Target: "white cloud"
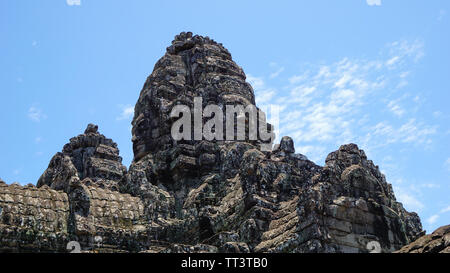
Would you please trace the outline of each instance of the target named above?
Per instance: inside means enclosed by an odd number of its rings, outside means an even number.
[[[303,74],[294,76],[288,79],[291,84],[289,96],[284,98],[283,102],[289,106],[288,109],[295,109],[288,112],[283,113],[284,119],[280,121],[281,125],[280,131],[285,134],[294,136],[297,142],[309,142],[314,140],[323,141],[329,141],[335,139],[338,141],[345,141],[351,134],[350,128],[351,124],[352,116],[361,105],[362,99],[370,89],[375,88],[382,85],[382,80],[371,82],[364,75],[374,64],[362,63],[344,58],[343,60],[333,64],[320,66],[315,73],[309,70]]]
[[[317,162],[325,158],[327,154],[327,152],[325,148],[320,146],[308,145],[310,146],[299,146],[295,147],[296,153],[299,153],[305,155],[311,160]]]
[[[117,117],[116,120],[121,120],[130,119],[134,114],[134,106],[130,105],[120,105],[119,107],[121,108],[121,112],[120,116]]]
[[[291,77],[288,79],[290,83],[291,84],[295,84],[305,80],[306,76],[307,78],[308,73],[306,73],[302,75],[295,75]]]
[[[264,105],[269,103],[273,98],[276,93],[276,90],[272,89],[267,89],[263,90],[259,90],[255,92],[256,99],[256,103],[259,105]]]
[[[81,5],[81,0],[66,0],[67,5],[72,6],[76,5],[77,6]]]
[[[381,6],[381,0],[366,0],[366,3],[370,6],[375,6],[373,5],[377,6]]]
[[[395,187],[395,193],[396,197],[404,206],[408,211],[414,211],[418,212],[422,210],[425,207],[423,203],[417,199],[414,195],[400,187]]]
[[[445,213],[450,212],[450,206],[449,206],[445,208],[440,211],[440,213]]]
[[[42,110],[36,107],[33,106],[29,108],[28,112],[28,116],[32,121],[39,122],[42,120],[47,118],[47,117],[42,111]]]
[[[440,111],[434,111],[433,114],[434,119],[435,118],[439,118],[442,117],[443,113]]]
[[[395,56],[386,61],[386,65],[388,66],[392,66],[399,61],[400,57],[399,56]]]
[[[425,221],[430,225],[434,224],[438,219],[439,217],[439,215],[436,214],[431,216]]]
[[[405,112],[405,110],[399,105],[397,101],[390,101],[388,105],[389,110],[395,114],[396,116],[401,117]]]
[[[252,75],[248,74],[246,80],[251,84],[254,89],[255,90],[256,90],[260,89],[264,87],[264,82],[262,78],[258,77],[253,77]]]
[[[388,44],[389,52],[389,58],[386,62],[386,64],[389,68],[400,65],[405,64],[408,60],[412,60],[415,62],[419,61],[425,54],[424,51],[424,43],[421,39],[417,39],[413,41],[403,40],[396,41]]]
[[[424,124],[423,122],[419,122],[412,118],[400,126],[401,127],[396,128],[391,125],[387,121],[381,122],[370,128],[370,132],[366,135],[366,139],[367,143],[375,137],[383,139],[379,146],[383,146],[394,143],[411,143],[415,145],[424,144],[431,144],[432,140],[431,136],[436,134],[437,130],[437,127]]]
[[[280,73],[282,73],[285,69],[284,67],[280,67],[278,70],[270,74],[269,78],[272,79],[278,77]]]
[[[40,137],[36,137],[35,140],[36,143],[40,143],[42,140],[42,138]]]
[[[440,188],[440,185],[431,183],[424,183],[426,184],[421,184],[420,187],[425,188],[431,189],[435,189]]]
[[[327,152],[345,143],[355,142],[368,153],[369,148],[373,150],[390,145],[397,144],[420,146],[427,148],[433,143],[433,138],[437,131],[437,126],[425,123],[423,117],[417,113],[425,98],[420,97],[410,88],[407,93],[400,89],[408,84],[407,80],[416,61],[423,56],[423,43],[418,40],[401,40],[386,45],[374,59],[343,58],[337,62],[303,65],[304,70],[288,77],[287,85],[274,89],[265,78],[248,75],[247,80],[254,88],[257,105],[261,108],[270,104],[282,105],[275,143],[281,136],[290,135],[294,140],[298,151],[320,164],[317,160],[324,160]],[[419,203],[410,198],[404,198],[419,207]]]
[[[426,219],[426,223],[430,226],[434,225],[441,216],[441,214],[447,213],[450,212],[450,206],[449,206],[442,209],[437,213],[433,215]]]
[[[254,90],[256,103],[261,109],[266,109],[269,105],[269,104],[273,103],[274,96],[277,94],[277,90],[276,90],[272,88],[267,88],[263,78],[259,77],[254,77],[250,75],[248,75],[246,80],[251,84]]]
[[[446,168],[446,169],[450,171],[450,158],[448,158],[445,162],[444,164]]]

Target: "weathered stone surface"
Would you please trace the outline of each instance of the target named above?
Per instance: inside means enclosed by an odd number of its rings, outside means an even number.
[[[4,183],[0,183],[0,252],[26,252],[30,251],[37,252],[60,251],[65,251],[66,243],[69,237],[67,220],[69,216],[69,203],[67,193],[56,191],[51,189],[46,186],[39,188],[31,185],[23,187],[17,184],[7,185]]]
[[[187,32],[181,32],[174,40],[164,56],[158,60],[151,75],[147,78],[135,107],[135,114],[132,122],[133,146],[135,162],[150,153],[154,154],[159,151],[166,151],[178,144],[171,138],[171,126],[173,121],[170,117],[170,113],[174,105],[181,104],[189,106],[193,109],[194,97],[202,97],[202,107],[211,104],[222,106],[240,104],[244,107],[250,104],[255,105],[255,100],[252,87],[245,81],[246,77],[242,69],[233,61],[229,52],[223,46],[208,37],[204,37]],[[185,144],[196,145],[195,140]]]
[[[148,248],[144,214],[144,208],[143,204],[139,198],[94,186],[88,186],[82,181],[71,185],[69,196],[71,215],[70,221],[71,233],[77,237],[77,241],[83,245],[88,246],[92,244],[92,238],[100,237],[102,248],[117,248],[132,251],[140,251]]]
[[[116,191],[118,190],[118,184],[124,177],[126,173],[126,167],[122,165],[122,159],[119,155],[117,144],[98,132],[98,126],[93,124],[89,124],[84,133],[71,139],[69,143],[65,145],[62,152],[58,152],[51,160],[47,170],[42,175],[37,183],[38,187],[45,185],[49,186],[53,189],[67,191],[71,181],[82,180],[89,177],[89,182],[94,185]]]
[[[333,252],[347,252],[351,250],[355,252],[367,252],[367,244],[371,241],[376,241],[380,243],[382,252],[391,252],[412,241],[422,234],[422,228],[417,214],[408,212],[396,201],[391,185],[386,182],[385,178],[378,169],[355,144],[342,145],[338,150],[329,154],[324,168],[312,178],[312,186],[300,193],[298,207],[300,222],[298,226],[299,234],[304,242],[298,246],[300,251]],[[308,232],[311,227],[316,231],[312,233]]]
[[[0,251],[32,251],[36,250],[65,251],[64,244],[71,240],[80,242],[84,251],[107,252],[173,252],[177,253],[206,252],[246,253],[251,252],[368,252],[367,242],[378,241],[383,252],[395,251],[424,234],[417,214],[408,212],[396,200],[391,186],[377,168],[355,144],[344,145],[327,156],[325,167],[318,166],[303,155],[295,154],[294,141],[286,136],[271,151],[261,150],[260,141],[245,139],[241,141],[174,140],[171,136],[171,126],[174,121],[170,116],[171,107],[178,104],[193,106],[193,97],[201,97],[203,105],[216,104],[222,107],[229,104],[254,105],[255,100],[252,88],[247,82],[243,70],[233,61],[229,52],[218,42],[188,32],[177,35],[146,81],[136,104],[132,126],[134,159],[128,170],[122,165],[117,145],[111,140],[98,133],[98,126],[90,124],[83,134],[71,139],[62,152],[55,155],[34,189],[16,190],[17,186],[0,183],[0,232],[6,234],[0,245]],[[40,218],[45,223],[34,226],[22,225],[22,217],[24,206],[44,206],[49,195],[63,200],[49,204],[50,211],[61,209],[57,215],[44,211]],[[33,228],[38,234],[50,230],[38,239],[33,237],[27,248],[19,237]],[[35,192],[42,192],[35,201],[23,201],[18,192]],[[49,237],[61,239],[41,247]]]
[[[450,225],[446,225],[448,226],[443,226],[439,228],[432,233],[427,235],[422,236],[413,242],[403,247],[399,250],[395,252],[400,253],[450,253]]]

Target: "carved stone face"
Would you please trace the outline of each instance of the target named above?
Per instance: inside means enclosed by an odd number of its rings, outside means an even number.
[[[192,145],[196,145],[199,141],[175,141],[171,135],[171,127],[174,121],[169,115],[173,107],[178,104],[186,105],[193,111],[193,105],[194,97],[202,97],[203,107],[209,104],[215,104],[222,108],[226,105],[244,105],[255,104],[252,87],[245,81],[245,75],[242,69],[232,60],[231,56],[223,46],[206,37],[194,36],[190,33],[182,33],[176,36],[171,46],[167,48],[167,53],[157,62],[153,71],[144,85],[135,109],[135,114],[132,125],[134,160],[137,161],[149,153],[155,153],[172,148],[181,143]]]

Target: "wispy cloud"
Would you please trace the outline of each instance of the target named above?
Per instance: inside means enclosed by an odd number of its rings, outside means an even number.
[[[390,57],[386,62],[386,66],[390,68],[399,65],[405,64],[407,61],[412,60],[415,62],[419,61],[425,55],[424,48],[424,42],[419,39],[413,41],[403,40],[396,41],[389,44],[388,45]]]
[[[434,111],[433,114],[434,119],[435,118],[439,118],[443,116],[443,113],[440,111]]]
[[[435,189],[440,188],[440,185],[431,183],[424,183],[426,184],[421,184],[420,187],[422,188]]]
[[[129,119],[133,116],[134,112],[134,106],[130,105],[120,105],[121,111],[120,115],[115,119],[118,120],[122,120]]]
[[[247,81],[251,84],[254,89],[255,93],[255,99],[258,106],[263,107],[271,102],[274,97],[277,93],[277,90],[273,88],[269,88],[265,86],[264,79],[261,77],[255,77],[249,74],[248,76],[247,74]]]
[[[445,161],[444,165],[447,170],[450,171],[450,157]]]
[[[417,95],[399,90],[407,85],[414,64],[424,56],[423,42],[416,40],[410,41],[401,40],[387,44],[381,51],[375,59],[344,58],[337,62],[305,65],[302,72],[288,77],[287,86],[275,88],[270,85],[270,78],[258,77],[249,75],[247,79],[254,88],[257,105],[262,108],[268,104],[282,105],[276,142],[281,136],[290,135],[303,152],[314,153],[314,157],[307,154],[311,159],[322,159],[326,157],[326,152],[344,143],[354,142],[359,144],[363,148],[376,148],[394,144],[422,145],[427,147],[433,143],[433,137],[437,131],[437,126],[425,122],[422,117],[412,110],[412,104],[416,108],[420,106],[423,99]]]
[[[276,71],[270,74],[269,78],[272,79],[277,77],[286,69],[283,67],[278,67]],[[271,66],[276,67],[277,67],[276,63],[271,63]]]
[[[308,145],[304,146],[299,146],[295,147],[296,153],[299,153],[305,155],[311,160],[317,162],[323,159],[325,154],[328,152],[325,147],[323,147],[319,145]]]
[[[422,211],[425,206],[424,205],[415,195],[401,187],[396,186],[398,187],[395,187],[395,193],[396,197],[404,206],[407,210],[419,212]]]
[[[274,81],[269,77],[249,75],[248,80],[254,88],[257,105],[263,109],[272,104],[281,106],[279,125],[276,129],[277,143],[283,135],[294,138],[296,152],[303,154],[313,161],[321,165],[329,152],[337,149],[340,145],[351,142],[356,143],[374,159],[382,150],[397,151],[408,150],[413,147],[417,149],[427,149],[432,147],[439,128],[435,119],[428,119],[422,114],[427,97],[416,90],[409,83],[415,72],[416,64],[425,56],[424,43],[419,39],[414,40],[401,40],[386,44],[372,59],[347,57],[334,62],[309,63],[302,65],[302,70],[294,74],[283,71],[286,81],[284,85]],[[385,162],[379,162],[394,188],[397,198],[408,211],[424,212],[426,207],[422,190],[434,190],[440,186],[425,181],[417,184],[403,183],[399,171],[398,159],[393,152],[390,158],[384,154]],[[450,158],[447,166],[450,171]]]
[[[264,87],[264,82],[262,78],[260,77],[255,77],[249,74],[248,74],[246,79],[251,85],[255,90],[255,91],[260,89]]]
[[[381,6],[381,0],[366,0],[366,3],[370,6]]]
[[[445,208],[440,211],[440,213],[445,213],[450,212],[450,206],[449,206]]]
[[[81,0],[66,0],[67,5],[72,6],[80,6],[81,4]]]
[[[39,122],[42,120],[47,118],[47,117],[43,112],[42,110],[34,106],[33,106],[29,108],[28,112],[28,116],[31,120],[35,122]]]
[[[434,225],[434,223],[435,225],[439,218],[440,219],[442,215],[447,213],[450,212],[450,206],[448,206],[442,209],[438,212],[432,215],[425,220],[426,224],[430,227],[428,228],[433,228]]]
[[[405,113],[405,110],[399,105],[398,101],[390,101],[388,104],[388,106],[389,110],[397,116],[400,117]]]
[[[298,75],[290,78],[290,82],[295,83],[290,86],[289,96],[279,98],[278,101],[293,106],[288,108],[290,112],[283,114],[284,119],[280,121],[281,125],[280,131],[286,133],[292,134],[298,142],[325,141],[330,141],[337,138],[341,141],[345,141],[351,133],[350,128],[356,113],[363,104],[363,99],[370,91],[383,85],[383,79],[379,79],[369,80],[366,73],[377,65],[373,63],[363,63],[345,58],[342,61],[328,65],[323,65],[315,69],[315,72],[310,70],[306,72],[302,75]]]
[[[419,122],[415,119],[411,118],[399,127],[394,127],[388,122],[381,122],[370,128],[370,132],[366,134],[365,142],[369,142],[373,138],[384,139],[385,141],[376,146],[385,146],[389,144],[398,143],[410,143],[415,145],[424,144],[431,144],[432,140],[431,136],[435,135],[437,131],[437,126],[432,126],[428,125],[423,122]]]
[[[439,216],[440,215],[434,214],[436,215],[433,215],[428,218],[427,218],[426,222],[428,223],[426,224],[432,225],[438,220]]]

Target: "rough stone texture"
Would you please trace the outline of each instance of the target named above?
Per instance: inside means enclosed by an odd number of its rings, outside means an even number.
[[[72,186],[69,195],[71,214],[70,225],[71,223],[71,232],[78,238],[77,241],[86,246],[92,244],[92,239],[99,235],[101,238],[102,248],[113,248],[126,249],[132,251],[138,251],[148,248],[145,230],[144,213],[144,209],[143,204],[139,198],[106,189],[93,186],[88,186],[84,183],[80,182]]]
[[[407,212],[400,203],[396,201],[391,185],[387,183],[385,178],[378,169],[355,144],[342,145],[338,151],[330,153],[327,158],[325,167],[312,178],[311,186],[299,194],[299,200],[297,204],[297,210],[300,221],[297,222],[296,229],[293,233],[294,245],[272,246],[273,251],[281,251],[286,247],[289,251],[310,252],[367,252],[367,244],[371,241],[380,242],[382,252],[391,252],[412,241],[422,234],[422,228],[417,214]],[[269,250],[270,246],[262,245]]]
[[[450,225],[446,225],[448,226],[443,226],[439,228],[432,233],[427,235],[422,236],[415,241],[401,248],[401,249],[395,252],[400,253],[450,253]]]
[[[66,246],[69,241],[78,241],[86,252],[95,247],[96,251],[140,251],[148,248],[143,203],[139,198],[118,192],[119,182],[125,178],[126,167],[122,165],[116,143],[102,135],[98,133],[98,125],[89,124],[83,134],[73,138],[64,147],[62,152],[55,155],[51,160],[48,168],[39,179],[36,187],[32,185],[22,187],[17,184],[7,185],[0,180],[0,230],[1,236],[0,251],[22,251],[67,252]]]
[[[99,187],[106,188],[117,192],[119,181],[123,179],[126,173],[126,167],[122,165],[122,159],[119,155],[119,151],[116,143],[99,133],[97,125],[89,124],[84,133],[76,137],[70,139],[69,143],[65,145],[62,152],[58,152],[51,160],[47,170],[42,175],[37,183],[38,187],[45,185],[49,186],[53,189],[67,191],[71,181],[79,180],[83,180]]]
[[[424,234],[417,214],[408,212],[396,201],[392,188],[378,169],[355,144],[344,145],[328,156],[324,167],[318,166],[303,155],[295,153],[294,142],[290,137],[285,137],[269,151],[262,150],[260,144],[271,143],[246,139],[242,141],[210,141],[204,140],[176,141],[169,135],[174,119],[170,118],[170,110],[177,104],[193,105],[193,97],[200,96],[203,100],[203,106],[214,103],[223,106],[229,104],[249,105],[255,103],[252,87],[245,80],[245,74],[222,45],[206,37],[194,36],[190,32],[177,35],[146,81],[137,102],[132,125],[134,159],[128,171],[122,164],[116,144],[98,133],[97,125],[89,125],[84,134],[71,139],[62,152],[55,155],[34,189],[46,196],[53,194],[65,199],[65,203],[52,202],[52,208],[63,210],[61,229],[32,240],[28,249],[20,245],[20,233],[13,231],[0,246],[0,251],[23,251],[32,250],[65,251],[63,242],[78,240],[85,251],[106,252],[169,252],[174,253],[207,252],[244,253],[253,252],[368,252],[367,242],[378,241],[384,253],[397,250]],[[15,215],[21,215],[23,204],[10,194],[16,186],[1,185],[0,214],[2,234],[21,227],[21,222],[12,222],[4,218],[6,206]],[[55,237],[54,232],[60,232],[63,239],[44,249],[40,241]],[[41,217],[45,223],[55,221],[44,213]],[[36,232],[45,232],[46,225],[35,227]],[[259,115],[260,123],[265,116]]]
[[[54,190],[45,185],[39,188],[32,185],[23,187],[17,184],[7,185],[0,181],[0,252],[67,252],[66,246],[69,241],[78,241],[84,250],[91,250],[95,247],[97,251],[116,251],[120,250],[133,251],[140,251],[148,248],[149,244],[145,228],[143,204],[139,198],[94,186],[85,186],[89,183],[77,181],[69,186],[68,193]],[[101,241],[95,241],[95,237],[101,237]]]
[[[68,231],[69,204],[67,195],[63,192],[56,191],[51,189],[46,186],[40,188],[30,185],[23,187],[17,184],[7,185],[2,181],[0,181],[0,252],[35,251],[65,251],[66,244],[69,236]]]
[[[132,123],[133,127],[132,134],[134,157],[136,162],[147,154],[154,154],[160,151],[165,151],[177,145],[171,136],[171,127],[173,120],[169,115],[174,105],[180,104],[192,107],[194,103],[193,97],[201,97],[203,107],[209,104],[213,104],[221,106],[239,104],[245,106],[250,104],[255,105],[255,100],[253,90],[249,83],[245,81],[246,77],[242,69],[233,61],[229,52],[222,45],[207,37],[194,36],[189,32],[177,35],[164,56],[158,60],[151,75],[147,78],[135,107],[135,113]],[[190,150],[196,141],[185,141],[188,146],[184,148]],[[181,149],[180,153],[188,156],[189,151]],[[185,162],[190,166],[195,163]]]

